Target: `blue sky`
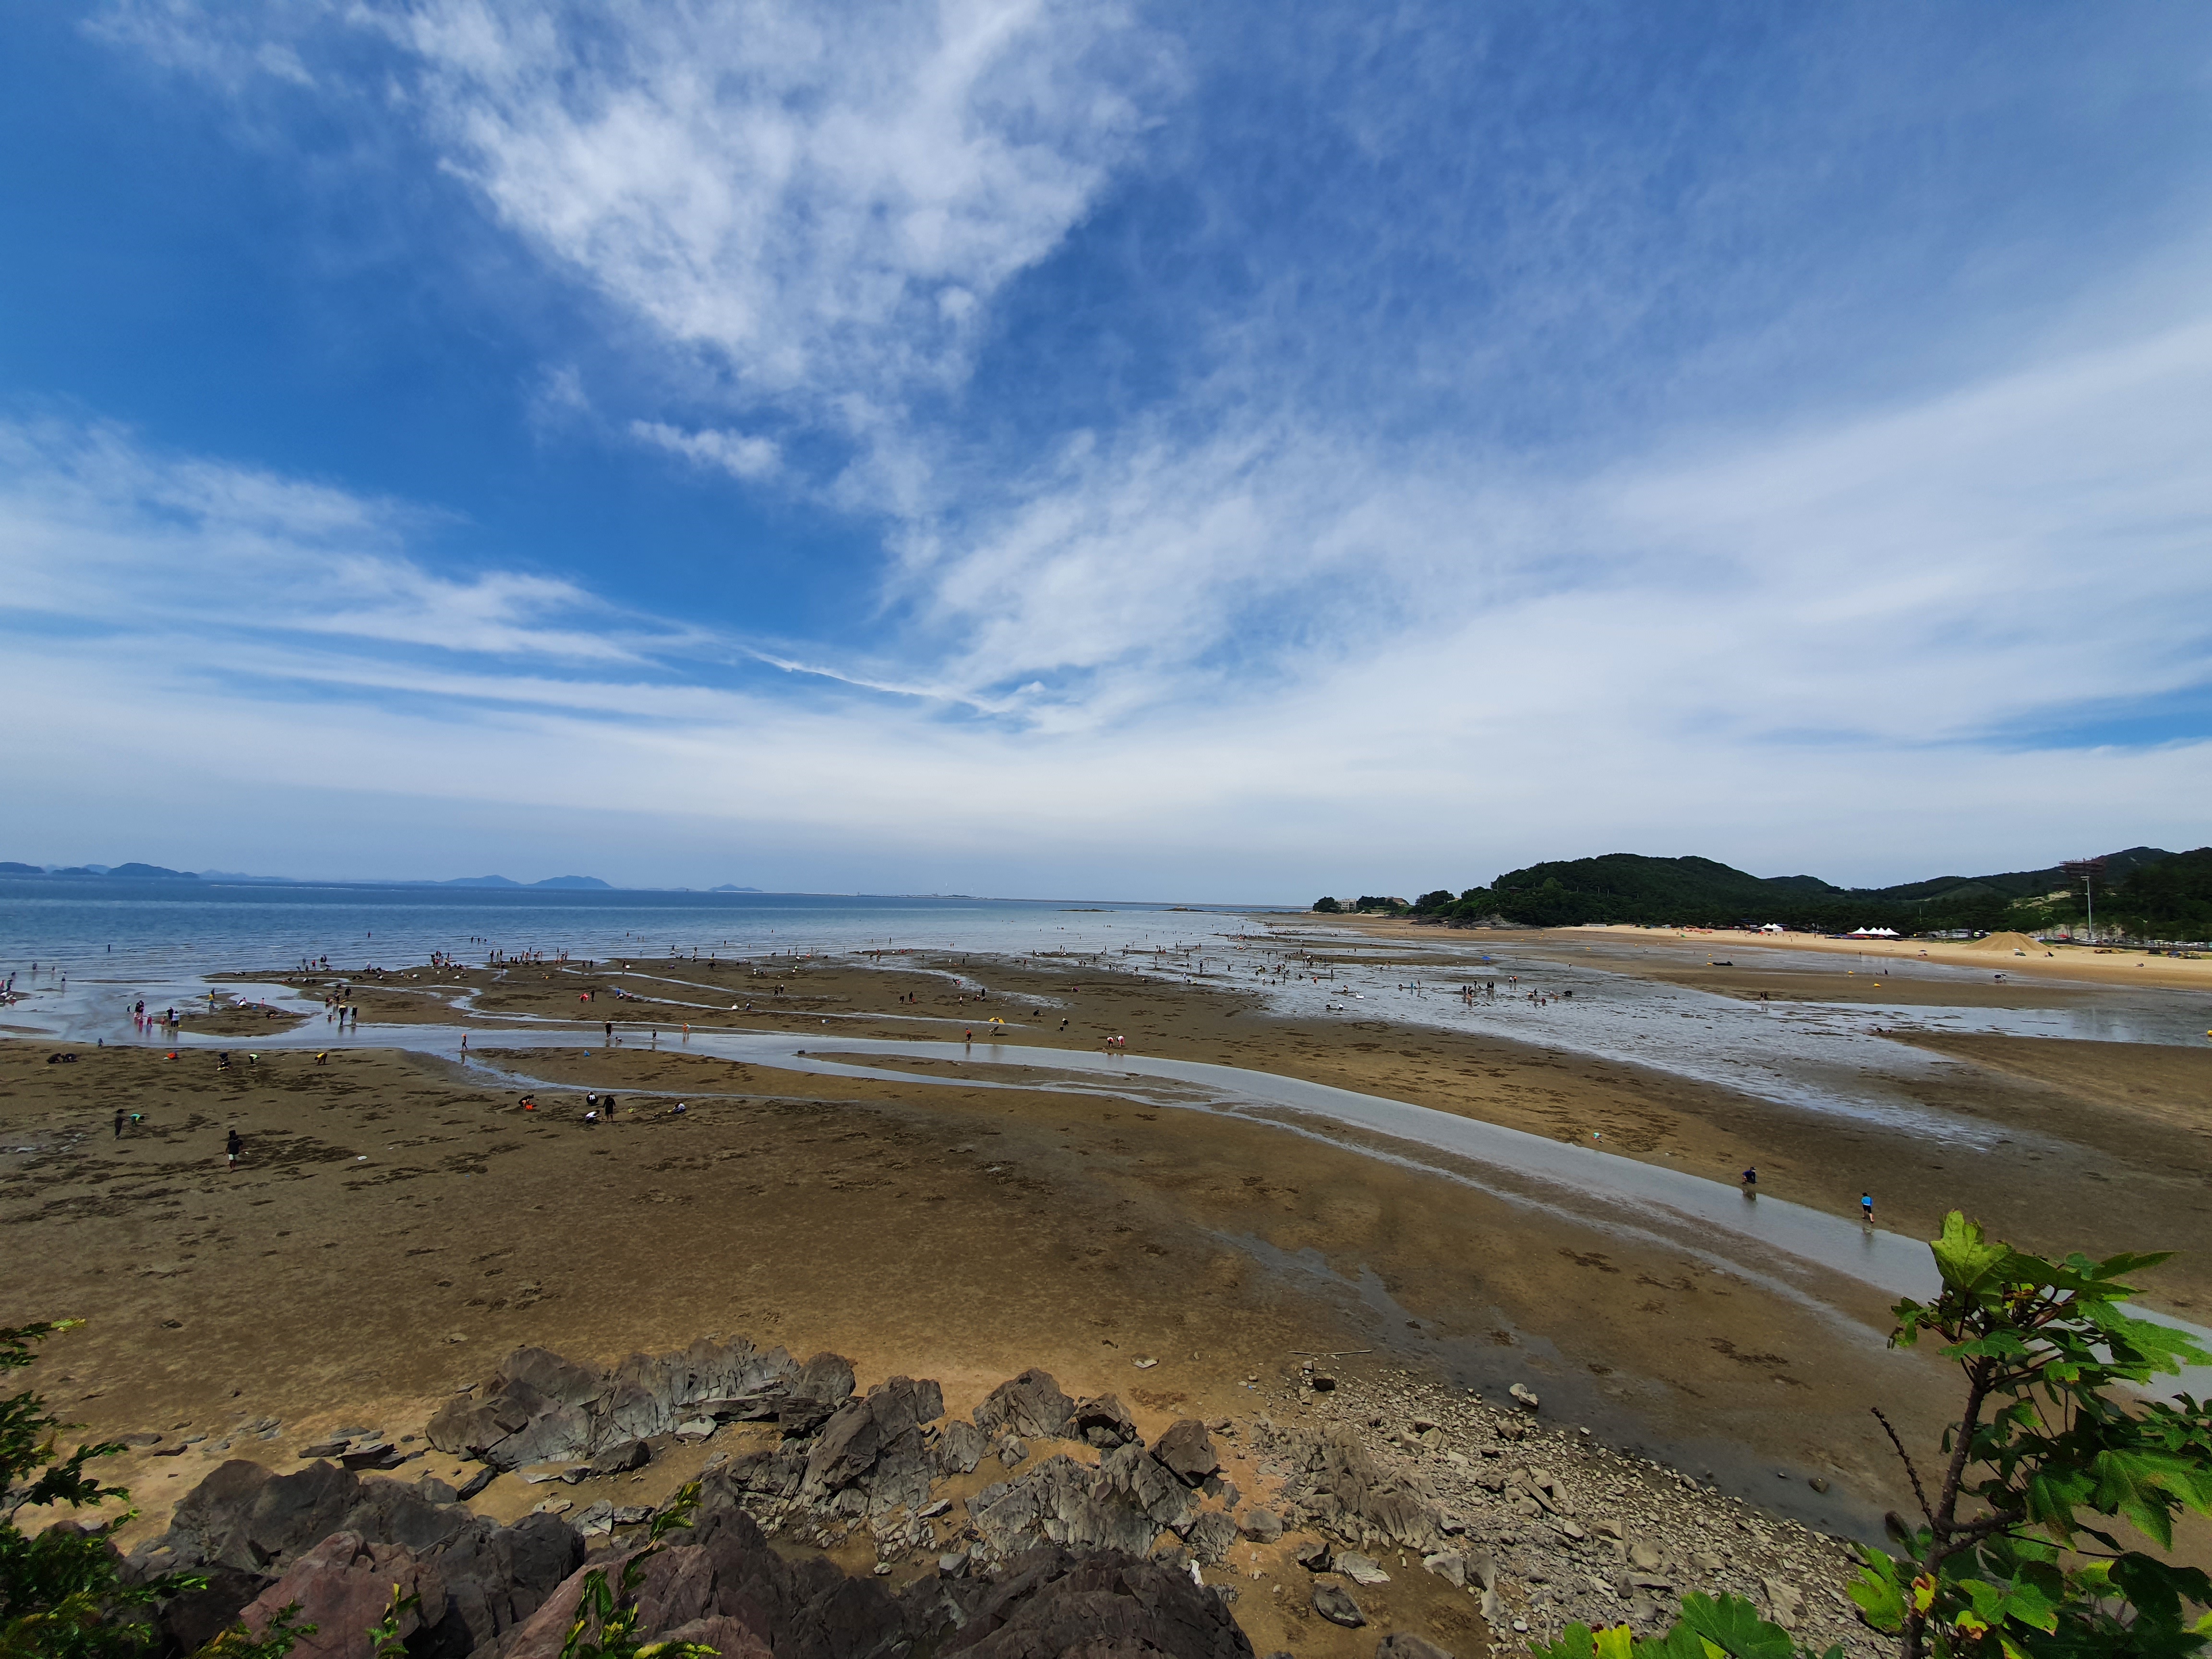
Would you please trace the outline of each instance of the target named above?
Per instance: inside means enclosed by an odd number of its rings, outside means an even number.
[[[1862,882],[2027,865],[2139,842],[2198,845],[2212,801],[2212,15],[2164,7],[1324,6],[597,4],[127,3],[0,15],[0,633],[12,671],[0,856],[370,875],[591,872],[621,882],[1261,900],[1470,884],[1534,859],[1635,849]]]

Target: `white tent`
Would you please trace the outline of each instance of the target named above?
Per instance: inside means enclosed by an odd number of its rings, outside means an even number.
[[[1885,927],[1863,927],[1853,931],[1847,938],[1875,938],[1893,939],[1901,937],[1895,929]]]

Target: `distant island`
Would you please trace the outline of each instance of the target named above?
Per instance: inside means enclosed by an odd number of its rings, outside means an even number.
[[[613,890],[611,884],[594,877],[568,875],[524,884],[497,874],[479,877],[454,878],[434,884],[441,886],[497,889],[534,889]]]

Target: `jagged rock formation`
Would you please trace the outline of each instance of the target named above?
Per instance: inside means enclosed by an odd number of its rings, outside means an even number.
[[[705,1338],[684,1352],[653,1356],[635,1353],[607,1371],[576,1364],[541,1348],[524,1348],[508,1355],[491,1378],[470,1393],[458,1395],[434,1415],[424,1433],[432,1446],[450,1454],[477,1458],[500,1470],[585,1456],[615,1443],[649,1438],[694,1422],[775,1421],[789,1434],[805,1435],[823,1424],[850,1397],[855,1382],[850,1362],[825,1352],[801,1364],[780,1347],[762,1352],[741,1338],[725,1343]]]
[[[427,1435],[439,1448],[542,1480],[564,1459],[580,1476],[638,1468],[680,1432],[733,1420],[777,1424],[776,1443],[708,1463],[694,1520],[648,1562],[639,1604],[647,1636],[703,1642],[730,1659],[901,1659],[913,1652],[1034,1659],[1079,1650],[1098,1658],[1247,1659],[1252,1650],[1227,1609],[1231,1595],[1200,1584],[1187,1563],[1217,1560],[1240,1535],[1229,1514],[1203,1506],[1218,1461],[1204,1424],[1185,1421],[1147,1449],[1125,1407],[1110,1396],[1075,1405],[1048,1374],[1032,1370],[995,1389],[968,1421],[947,1420],[939,1383],[896,1376],[855,1397],[852,1366],[832,1354],[799,1362],[737,1340],[596,1369],[540,1349],[521,1349],[434,1415]],[[224,1464],[178,1506],[168,1533],[131,1558],[138,1575],[185,1569],[209,1574],[208,1589],[172,1600],[160,1612],[163,1652],[187,1652],[241,1614],[256,1629],[295,1600],[321,1629],[297,1650],[302,1659],[368,1659],[367,1627],[382,1614],[394,1582],[421,1600],[401,1631],[410,1659],[556,1659],[592,1569],[617,1576],[643,1537],[619,1531],[652,1518],[649,1508],[595,1504],[570,1522],[541,1512],[509,1528],[474,1516],[441,1481],[404,1484],[319,1462],[288,1476],[235,1461]],[[882,1562],[934,1557],[937,1571],[894,1597],[878,1577],[850,1577],[823,1557],[781,1557],[767,1541],[776,1532],[829,1546],[865,1530]],[[1096,1467],[1063,1452],[978,1493],[963,1508],[930,1496],[934,1482],[973,1471],[992,1453],[1025,1459],[1027,1441],[1069,1440],[1104,1452]],[[586,1536],[612,1534],[586,1561]]]
[[[179,1504],[167,1534],[131,1553],[128,1570],[141,1578],[174,1571],[204,1572],[210,1586],[166,1602],[157,1620],[166,1645],[190,1653],[305,1563],[311,1565],[295,1588],[341,1602],[357,1563],[404,1568],[404,1577],[426,1577],[438,1594],[423,1595],[425,1624],[408,1644],[413,1659],[465,1659],[532,1613],[584,1561],[584,1540],[569,1525],[551,1515],[532,1515],[510,1528],[474,1515],[465,1506],[424,1493],[434,1482],[411,1484],[355,1474],[324,1462],[283,1476],[248,1462],[226,1462]],[[381,1612],[392,1578],[385,1576],[369,1623]],[[288,1595],[270,1603],[270,1611],[295,1598]],[[378,1547],[398,1553],[378,1559]]]

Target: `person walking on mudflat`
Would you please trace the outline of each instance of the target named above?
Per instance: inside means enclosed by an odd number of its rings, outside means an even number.
[[[228,1133],[226,1144],[228,1169],[234,1169],[242,1151],[242,1139],[234,1126]]]
[[[1747,1167],[1742,1172],[1741,1177],[1741,1188],[1746,1197],[1756,1197],[1757,1176],[1755,1167]]]
[[[1869,1193],[1863,1193],[1860,1203],[1863,1224],[1869,1227],[1872,1227],[1874,1217],[1874,1203]]]

